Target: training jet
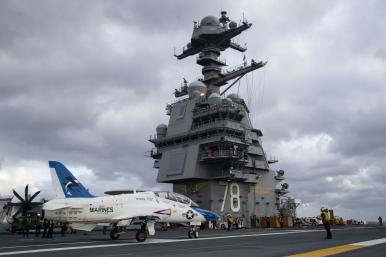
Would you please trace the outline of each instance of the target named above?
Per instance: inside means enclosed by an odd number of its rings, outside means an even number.
[[[189,227],[188,238],[198,238],[198,233],[197,229],[204,221],[214,221],[219,219],[219,215],[211,211],[199,208],[195,203],[185,196],[174,193],[157,192],[149,191],[129,194],[109,195],[97,197],[90,193],[75,177],[64,165],[56,161],[49,161],[49,164],[52,182],[56,198],[45,203],[43,209],[45,212],[45,218],[67,224],[72,228],[78,230],[91,231],[99,224],[108,224],[112,226],[110,234],[110,239],[118,239],[121,233],[125,233],[129,225],[139,224],[136,234],[136,238],[139,243],[145,241],[148,235],[153,236],[155,232],[154,224],[158,222],[181,223],[188,223]]]

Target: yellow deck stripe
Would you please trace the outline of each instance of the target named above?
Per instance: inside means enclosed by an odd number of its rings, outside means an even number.
[[[367,246],[347,244],[349,245],[345,245],[334,247],[328,248],[312,251],[304,253],[287,256],[285,257],[321,257],[333,255],[358,249],[360,249],[365,247]]]

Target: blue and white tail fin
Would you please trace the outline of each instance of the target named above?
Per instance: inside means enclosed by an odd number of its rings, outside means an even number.
[[[53,187],[57,198],[89,198],[96,197],[91,194],[88,191],[76,178],[62,163],[55,161],[49,161],[49,165]]]

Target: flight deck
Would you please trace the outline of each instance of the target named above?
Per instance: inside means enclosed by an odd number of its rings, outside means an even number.
[[[223,230],[200,230],[200,238],[194,239],[186,239],[186,229],[180,228],[157,232],[156,236],[145,242],[138,243],[130,233],[115,241],[110,240],[108,235],[103,235],[101,231],[87,233],[67,234],[63,237],[58,233],[54,235],[54,239],[48,239],[36,237],[32,234],[26,240],[19,234],[0,234],[0,256],[70,256],[74,257],[79,256],[85,257],[90,256],[106,257],[121,256],[182,256],[186,257],[201,256],[329,256],[383,256],[386,251],[386,231],[385,227],[369,226],[347,226],[343,227],[334,227],[333,232],[333,240],[324,240],[325,232],[322,227],[316,227],[293,229],[247,229],[227,231]]]

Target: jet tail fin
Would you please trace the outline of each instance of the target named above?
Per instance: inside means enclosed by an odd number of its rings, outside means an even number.
[[[94,197],[77,179],[62,163],[55,161],[49,161],[50,172],[54,190],[57,198],[89,198]]]

